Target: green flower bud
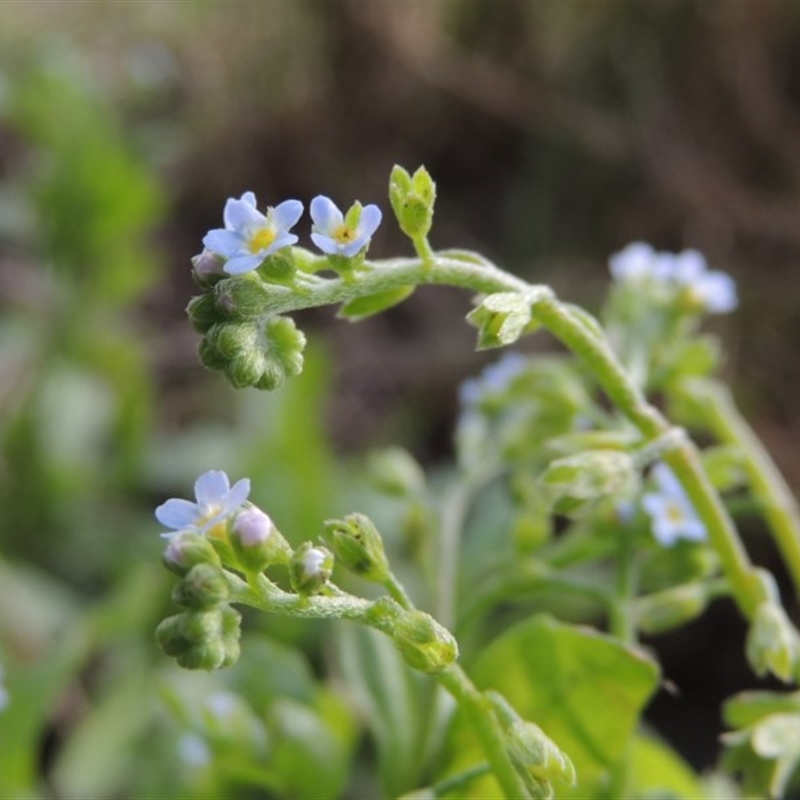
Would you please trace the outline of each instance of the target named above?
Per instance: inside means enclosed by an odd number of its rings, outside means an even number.
[[[525,333],[534,332],[540,325],[534,320],[532,314],[532,307],[541,300],[551,296],[551,292],[547,287],[539,286],[524,292],[498,292],[487,296],[466,318],[468,322],[479,329],[477,350],[482,350],[507,345],[516,341]]]
[[[402,613],[397,619],[391,632],[394,641],[405,661],[413,668],[426,673],[436,673],[448,668],[458,657],[458,645],[452,634],[429,615],[421,611],[414,611]]]
[[[219,568],[221,564],[219,557],[212,545],[206,537],[189,531],[182,531],[173,536],[169,537],[162,559],[165,566],[173,572],[180,576],[185,576],[196,564],[207,564]]]
[[[550,798],[554,796],[551,782],[574,786],[577,778],[575,769],[569,757],[535,724],[522,719],[503,696],[491,690],[486,693],[504,729],[507,751],[514,767],[529,789],[533,798]]]
[[[746,656],[755,673],[760,677],[770,673],[784,682],[789,682],[797,679],[800,662],[800,637],[782,607],[774,602],[763,602],[758,607],[747,636],[746,647]]]
[[[436,186],[430,175],[424,167],[419,167],[412,177],[403,167],[395,165],[390,175],[389,199],[401,229],[406,235],[413,239],[425,236],[429,233],[432,223],[436,194]]]
[[[310,542],[306,542],[297,549],[289,564],[289,576],[292,587],[297,594],[304,596],[317,594],[323,590],[330,580],[334,564],[334,556],[327,548],[320,546],[315,546]]]
[[[183,579],[175,587],[172,594],[173,601],[184,608],[196,610],[209,610],[228,600],[230,593],[229,587],[223,572],[219,566],[208,563],[198,563],[190,569]]]
[[[564,514],[572,514],[582,509],[588,504],[604,498],[622,498],[634,494],[638,488],[640,480],[633,458],[627,453],[611,450],[594,450],[555,460],[547,468],[539,480],[554,511]]]
[[[192,326],[195,330],[201,333],[205,333],[217,322],[221,320],[221,315],[216,305],[213,295],[209,293],[204,294],[193,297],[187,306],[186,311]]]
[[[227,278],[218,282],[214,289],[214,294],[217,306],[232,320],[250,320],[262,316],[269,311],[276,299],[284,295],[286,290],[280,287],[271,286],[263,282],[256,272],[252,272]]]
[[[381,536],[370,519],[358,513],[349,515],[343,520],[326,520],[323,537],[339,563],[368,580],[381,583],[389,577],[389,566]]]
[[[159,645],[166,654],[175,658],[181,666],[191,669],[215,669],[235,663],[239,653],[238,639],[240,614],[231,608],[227,606],[209,611],[189,611],[163,620],[156,629],[156,639]]]
[[[209,369],[216,370],[223,370],[228,360],[218,352],[207,337],[201,340],[198,346],[197,351],[198,357],[202,364]]]
[[[379,490],[386,494],[401,497],[411,497],[420,493],[425,488],[425,475],[417,461],[405,450],[399,447],[389,447],[371,454],[367,463],[367,467],[371,480]]]
[[[658,634],[678,627],[694,619],[704,612],[713,595],[706,583],[691,583],[660,591],[636,600],[634,604],[634,615],[640,630],[647,634]]]
[[[239,563],[246,569],[257,573],[274,564],[287,564],[292,556],[291,548],[284,538],[279,532],[268,515],[253,505],[239,513],[232,524],[230,538]]]
[[[282,247],[274,253],[266,258],[258,268],[257,272],[267,281],[284,285],[292,283],[296,272],[296,268],[293,247]]]

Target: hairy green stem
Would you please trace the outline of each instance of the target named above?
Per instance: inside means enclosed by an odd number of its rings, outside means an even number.
[[[705,406],[707,421],[712,431],[722,442],[736,445],[741,451],[751,490],[760,504],[795,586],[796,593],[800,596],[800,516],[795,498],[767,451],[737,409],[727,388],[715,382],[703,382],[704,392],[707,402]]]
[[[436,676],[440,682],[456,700],[468,719],[481,743],[496,779],[509,800],[525,800],[531,797],[521,777],[514,768],[507,750],[504,733],[490,701],[483,693],[478,690],[459,666],[455,664]]]

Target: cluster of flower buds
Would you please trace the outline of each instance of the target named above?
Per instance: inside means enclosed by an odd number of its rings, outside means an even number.
[[[263,214],[257,210],[255,194],[247,192],[238,199],[229,198],[224,209],[224,228],[212,230],[203,239],[205,250],[192,260],[194,278],[204,292],[190,301],[186,311],[194,328],[204,335],[198,350],[201,362],[210,369],[222,370],[235,387],[251,386],[271,391],[302,370],[305,337],[291,319],[272,312],[274,301],[286,294],[287,287],[299,287],[298,273],[327,267],[347,276],[363,262],[373,234],[381,222],[381,210],[375,205],[362,206],[357,201],[344,215],[328,197],[318,196],[311,201],[312,230],[311,239],[325,257],[316,259],[310,252],[294,246],[299,238],[291,232],[303,213],[303,204],[297,200],[286,200]]]

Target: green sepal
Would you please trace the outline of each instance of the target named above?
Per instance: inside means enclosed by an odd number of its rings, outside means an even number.
[[[391,633],[395,643],[407,664],[413,668],[425,673],[436,673],[448,668],[458,657],[458,645],[452,634],[428,614],[414,609],[399,616]]]
[[[291,285],[293,281],[297,269],[294,256],[293,248],[288,246],[280,249],[265,259],[256,271],[265,281],[285,285]]]
[[[531,301],[525,294],[518,292],[499,292],[488,296],[472,311],[466,317],[467,321],[479,329],[477,350],[483,350],[508,345],[518,340],[532,322]]]
[[[270,311],[276,299],[285,297],[285,289],[264,283],[256,272],[250,272],[244,274],[226,278],[215,285],[214,292],[217,307],[228,319],[242,321],[250,320],[263,316]]]
[[[203,365],[209,369],[216,370],[223,370],[227,363],[227,359],[220,354],[209,340],[208,338],[203,338],[199,343],[197,349],[198,358]]]
[[[230,590],[222,570],[219,566],[207,563],[201,563],[195,565],[173,589],[172,598],[176,604],[187,609],[203,611],[212,609],[226,601],[230,595]]]
[[[165,619],[158,626],[155,633],[158,644],[167,655],[175,657],[179,665],[189,669],[217,669],[235,663],[239,656],[240,614],[228,605],[208,611],[188,611]]]
[[[674,587],[636,599],[633,604],[633,615],[639,630],[650,635],[662,633],[683,625],[698,617],[704,612],[713,596],[706,583],[698,582]]]
[[[756,674],[760,677],[770,674],[785,682],[797,681],[800,664],[800,638],[782,606],[775,602],[768,601],[760,604],[757,609],[748,633],[745,652],[749,663]]]
[[[327,520],[324,524],[324,530],[322,537],[333,553],[337,562],[369,581],[382,583],[389,578],[389,566],[382,539],[377,529],[370,519],[363,514],[353,513],[340,520]]]
[[[355,298],[344,303],[337,312],[337,317],[347,319],[353,322],[357,322],[384,311],[402,302],[412,294],[416,287],[411,285],[393,288],[369,295]]]
[[[170,537],[161,560],[169,570],[182,577],[186,575],[195,566],[199,564],[209,564],[216,567],[221,567],[221,560],[208,538],[200,534],[189,531],[182,531]]]
[[[421,165],[412,176],[399,165],[395,165],[390,175],[389,194],[390,202],[401,229],[409,238],[416,239],[426,236],[431,229],[436,197],[436,189],[435,184],[427,170]]]

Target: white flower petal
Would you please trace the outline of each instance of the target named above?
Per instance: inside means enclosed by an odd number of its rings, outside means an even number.
[[[692,284],[700,278],[707,270],[707,263],[705,258],[699,251],[690,249],[681,252],[674,257],[674,279],[681,284]]]
[[[727,313],[733,311],[738,305],[738,300],[735,281],[726,273],[719,271],[712,271],[702,276],[701,280],[693,288],[703,300],[708,311],[712,313]]]
[[[617,280],[622,281],[640,278],[650,274],[655,256],[655,252],[651,246],[643,242],[635,242],[628,245],[621,251],[611,256],[609,260],[609,265],[612,276]]]
[[[331,255],[339,253],[339,243],[331,237],[312,231],[311,238],[314,243],[323,253]]]
[[[293,245],[298,241],[298,237],[296,235],[285,232],[280,234],[264,252],[262,257],[265,257],[287,246]]]
[[[193,525],[200,514],[200,510],[196,504],[183,499],[173,498],[168,500],[157,508],[155,512],[156,519],[164,526],[175,530],[179,530]]]
[[[339,253],[347,257],[353,257],[364,247],[369,243],[369,237],[365,236],[362,236],[346,244],[342,243],[339,243],[338,248]]]
[[[230,490],[230,485],[228,477],[226,473],[222,471],[211,470],[204,473],[197,478],[194,487],[195,494],[198,504],[202,507],[219,506],[223,504]]]
[[[342,213],[334,203],[326,196],[319,195],[312,200],[310,206],[310,211],[313,224],[320,232],[329,234],[342,225],[344,220]],[[325,250],[318,244],[319,247],[325,252],[330,252]]]

